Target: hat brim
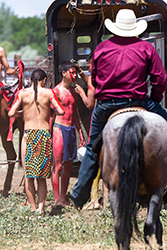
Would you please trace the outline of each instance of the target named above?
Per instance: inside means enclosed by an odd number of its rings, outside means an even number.
[[[111,20],[107,18],[105,21],[105,25],[108,30],[112,33],[119,36],[124,37],[132,37],[137,36],[141,34],[146,30],[147,26],[147,22],[145,20],[141,20],[136,23],[136,25],[135,29],[129,30],[121,29],[116,26]]]

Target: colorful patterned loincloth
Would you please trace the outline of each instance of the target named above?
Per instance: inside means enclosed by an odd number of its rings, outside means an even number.
[[[26,140],[26,149],[25,160],[26,178],[50,178],[51,176],[52,156],[52,145],[51,138],[49,130],[37,129],[30,129],[25,131],[27,135]]]

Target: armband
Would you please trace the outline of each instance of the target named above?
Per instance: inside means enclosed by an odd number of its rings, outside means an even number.
[[[80,75],[84,72],[83,71],[82,69],[80,73],[79,71],[79,75]]]

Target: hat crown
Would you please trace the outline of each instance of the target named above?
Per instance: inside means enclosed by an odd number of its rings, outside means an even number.
[[[115,24],[117,28],[124,30],[131,30],[136,28],[136,17],[133,11],[129,9],[121,9],[118,13],[116,17],[116,22]]]
[[[134,11],[130,9],[123,9],[119,10],[116,17],[116,23],[112,22],[108,17],[105,21],[105,25],[108,30],[114,34],[123,37],[132,37],[137,36],[141,34],[145,31],[147,27],[147,23],[145,19],[137,21]]]

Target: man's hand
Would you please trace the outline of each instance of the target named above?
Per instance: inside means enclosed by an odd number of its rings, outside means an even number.
[[[86,94],[85,93],[83,89],[80,85],[76,84],[75,85],[75,92],[77,93],[81,96],[82,94]]]
[[[20,73],[20,69],[18,65],[17,67],[15,67],[14,71],[15,73],[13,74],[19,74]]]

